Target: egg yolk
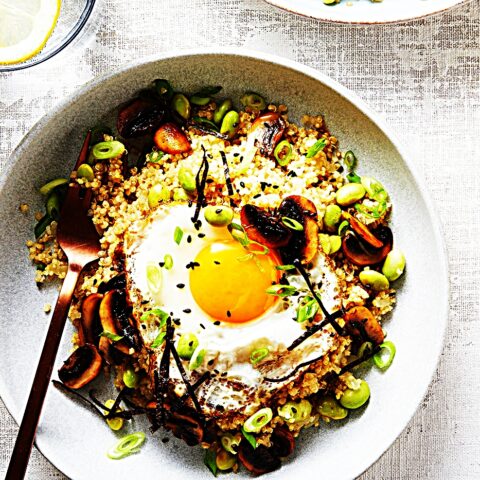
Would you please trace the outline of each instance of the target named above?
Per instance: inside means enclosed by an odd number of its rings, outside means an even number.
[[[256,254],[254,258],[248,257],[248,252],[236,241],[228,241],[209,244],[200,251],[195,260],[199,265],[190,271],[190,286],[192,294],[199,307],[212,317],[223,322],[238,323],[244,323],[259,317],[275,304],[277,298],[266,293],[266,289],[279,280],[279,272],[274,268],[279,263],[273,254],[264,255]]]

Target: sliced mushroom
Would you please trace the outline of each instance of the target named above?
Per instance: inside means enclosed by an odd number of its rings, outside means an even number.
[[[130,319],[130,313],[131,309],[127,303],[125,290],[115,289],[106,293],[101,302],[99,313],[103,331],[112,333],[112,334],[121,336],[122,340],[114,343],[114,346],[127,354],[130,348],[137,350],[139,346],[139,340],[137,332]]]
[[[255,449],[246,441],[242,441],[239,447],[238,452],[239,459],[246,469],[255,475],[259,475],[274,471],[281,467],[281,462],[278,456],[274,453],[273,449],[266,447],[262,445],[258,445]]]
[[[126,276],[125,272],[122,272],[117,275],[106,282],[101,283],[98,288],[98,293],[105,293],[110,290],[117,289],[122,289],[126,288]]]
[[[58,374],[61,381],[68,387],[74,389],[79,389],[93,380],[100,373],[102,366],[102,358],[99,354],[96,347],[90,344],[85,344],[75,350],[65,362],[63,366],[59,369]]]
[[[381,344],[385,338],[383,330],[379,323],[368,308],[361,306],[351,308],[347,311],[344,317],[346,331],[351,335],[363,341],[369,341],[376,345]]]
[[[271,448],[275,455],[281,458],[286,457],[292,454],[295,448],[295,439],[292,433],[286,428],[281,427],[274,430],[271,436],[271,441],[272,445]]]
[[[90,343],[98,346],[99,336],[101,333],[101,326],[99,316],[99,306],[102,299],[103,295],[99,293],[93,293],[85,298],[82,303],[81,310],[82,314],[81,321],[81,327],[79,330],[79,335],[81,344]]]
[[[291,231],[278,219],[260,208],[253,205],[247,204],[241,209],[241,222],[249,239],[257,242],[269,248],[278,248],[287,245],[292,235]]]
[[[353,230],[361,239],[374,248],[380,248],[384,246],[383,242],[374,235],[372,233],[364,224],[357,220],[357,219],[347,212],[343,212],[343,217],[349,222],[350,226]]]
[[[155,132],[154,141],[157,148],[166,153],[173,154],[179,154],[189,152],[191,149],[191,144],[183,130],[174,123],[169,122],[164,124]]]
[[[255,144],[262,154],[268,156],[272,155],[276,146],[282,137],[286,127],[285,121],[279,113],[273,112],[267,112],[258,116],[256,120],[253,123],[249,135],[253,135],[255,139]]]
[[[170,411],[165,423],[165,428],[171,431],[174,436],[182,440],[190,446],[198,445],[203,440],[204,434],[204,429],[198,417],[194,411],[186,408],[185,411],[179,412],[174,412]]]
[[[374,248],[359,238],[359,236],[352,233],[347,233],[343,239],[342,244],[342,250],[348,260],[357,265],[362,266],[369,266],[377,264],[383,261],[392,249],[393,245],[393,235],[389,227],[384,226],[380,226],[371,233],[382,242],[383,246],[380,248]]]
[[[315,256],[318,250],[319,242],[318,234],[317,211],[313,202],[303,196],[293,195],[285,198],[279,207],[278,214],[281,218],[287,218],[295,221],[302,225],[303,230],[299,231],[292,230],[292,236],[287,246],[280,249],[281,254],[285,263],[290,263],[297,259],[303,260],[306,263],[310,262]]]
[[[167,109],[166,105],[161,102],[156,102],[143,98],[136,98],[119,110],[117,122],[117,128],[121,136],[125,138],[138,137],[149,133],[153,133],[158,126],[165,120]]]

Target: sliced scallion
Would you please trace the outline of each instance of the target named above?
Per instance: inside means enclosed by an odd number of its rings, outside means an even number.
[[[204,462],[204,464],[207,466],[214,476],[216,476],[217,475],[218,467],[216,463],[216,453],[215,449],[211,448],[210,448],[205,451]]]
[[[202,365],[204,358],[205,358],[206,350],[200,346],[197,346],[191,357],[189,364],[189,368],[190,370],[194,370],[198,368]]]
[[[162,271],[158,264],[153,262],[148,263],[146,269],[147,284],[151,294],[154,296],[156,296],[161,292],[163,280],[163,276]]]
[[[282,271],[286,271],[295,270],[296,267],[294,265],[288,264],[286,265],[278,265],[274,268],[277,270]]]
[[[111,459],[116,460],[122,459],[127,456],[136,453],[140,451],[140,448],[146,440],[146,435],[142,432],[135,432],[124,437],[114,446],[107,452],[107,456]]]
[[[255,437],[252,433],[248,432],[247,432],[243,426],[241,430],[242,434],[252,447],[252,448],[256,449],[257,445],[257,442]]]
[[[103,331],[100,335],[101,337],[105,337],[113,341],[113,342],[117,342],[123,339],[123,336],[118,335],[108,331]]]
[[[111,141],[101,142],[97,144],[92,147],[92,153],[93,157],[97,160],[102,160],[114,158],[118,157],[124,153],[125,149],[124,144],[118,141],[113,140]]]
[[[241,442],[241,438],[238,434],[234,436],[232,434],[228,433],[221,437],[221,442],[222,446],[225,450],[231,454],[236,455],[237,453],[237,448]]]
[[[60,186],[68,184],[69,180],[65,178],[59,178],[52,180],[44,185],[39,189],[39,192],[43,195],[47,196],[56,188]]]
[[[170,270],[173,268],[173,258],[170,254],[166,254],[164,257],[164,265],[163,265],[165,269]]]
[[[184,234],[183,230],[179,227],[178,226],[175,228],[174,235],[174,240],[177,245],[180,245],[181,242]]]
[[[270,407],[266,407],[259,410],[248,418],[245,422],[243,426],[243,430],[249,433],[258,433],[266,425],[270,422],[273,417],[273,413]]]
[[[272,295],[280,297],[287,297],[292,295],[297,292],[297,291],[296,287],[289,285],[276,284],[271,286],[266,289],[266,293]]]
[[[250,355],[250,360],[253,365],[255,365],[264,359],[268,356],[270,352],[268,347],[264,347],[252,351]]]
[[[299,222],[296,220],[289,217],[282,217],[281,219],[282,223],[290,229],[296,231],[303,231],[304,229],[303,225]]]
[[[153,318],[158,318],[160,321],[159,326],[162,327],[165,325],[166,321],[169,316],[166,312],[159,308],[155,308],[153,309],[148,311],[143,314],[142,315],[140,319],[142,322],[146,322],[152,319]]]
[[[274,151],[274,156],[279,166],[285,166],[289,164],[293,157],[293,148],[291,144],[286,140],[282,140],[276,147]]]
[[[166,334],[166,332],[165,331],[161,331],[154,340],[151,345],[151,348],[158,348],[163,342],[165,338]]]
[[[321,151],[324,149],[327,143],[325,139],[321,138],[322,139],[317,140],[314,145],[311,146],[307,152],[306,158],[311,158],[315,156]]]

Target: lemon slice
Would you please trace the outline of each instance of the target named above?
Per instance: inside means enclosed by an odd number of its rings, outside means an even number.
[[[0,64],[12,64],[22,62],[32,57],[42,50],[55,27],[60,12],[61,0],[0,0]]]

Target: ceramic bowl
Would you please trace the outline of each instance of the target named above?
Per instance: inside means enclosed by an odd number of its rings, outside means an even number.
[[[407,273],[396,285],[398,291],[397,306],[385,326],[389,336],[397,345],[397,355],[391,368],[385,373],[373,368],[366,376],[373,392],[368,407],[354,414],[345,422],[336,422],[306,431],[299,440],[295,454],[277,471],[269,475],[271,479],[315,478],[343,480],[355,478],[378,458],[404,429],[423,398],[437,364],[447,318],[447,270],[442,237],[426,191],[412,167],[412,161],[380,119],[350,91],[312,69],[278,57],[238,50],[177,52],[132,65],[93,81],[80,89],[38,122],[13,153],[0,184],[0,263],[3,267],[0,303],[0,395],[16,421],[20,421],[50,317],[42,311],[45,303],[55,303],[59,285],[37,287],[25,243],[32,238],[33,217],[19,212],[19,204],[29,203],[32,213],[43,208],[38,188],[51,178],[68,174],[76,158],[86,130],[97,123],[107,121],[117,105],[131,98],[155,78],[167,78],[180,91],[193,92],[203,86],[221,84],[228,95],[237,99],[246,90],[256,91],[272,101],[288,104],[291,118],[299,120],[304,113],[323,114],[332,132],[338,137],[343,150],[354,150],[359,160],[359,174],[373,174],[383,182],[394,202],[393,227],[396,244],[403,249],[407,258]],[[76,480],[97,478],[117,480],[156,475],[177,480],[210,479],[212,475],[203,464],[201,448],[190,448],[173,438],[166,444],[160,441],[167,433],[151,434],[141,453],[119,461],[109,460],[104,453],[116,440],[116,434],[86,408],[51,387],[47,397],[37,437],[37,445],[47,458],[68,476]],[[71,351],[72,325],[67,324],[54,372]],[[136,420],[129,430],[149,431],[146,421]],[[235,479],[250,478],[242,470]],[[105,399],[112,393],[100,391],[99,396]],[[94,387],[101,389],[102,379]]]
[[[325,5],[322,0],[265,0],[269,3],[284,10],[323,21],[352,24],[374,24],[393,23],[416,19],[444,11],[463,2],[465,0],[383,0],[383,2],[373,2],[369,0],[342,0],[341,4]]]

